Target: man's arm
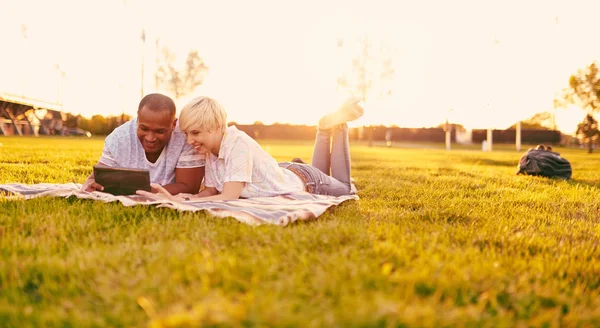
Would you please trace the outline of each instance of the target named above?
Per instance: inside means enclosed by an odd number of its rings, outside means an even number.
[[[115,142],[115,134],[115,130],[106,137],[102,151],[101,157],[96,165],[98,166],[111,167],[118,166],[116,158],[113,154],[119,154],[117,146]],[[95,179],[93,171],[84,183],[81,190],[89,192],[96,191],[103,191],[104,187],[99,184],[95,182]]]
[[[97,191],[103,191],[104,187],[99,184],[95,182],[94,173],[92,172],[82,186],[81,190],[84,191],[88,192]],[[95,165],[98,166],[106,166],[104,167],[110,166],[103,163],[99,162]]]
[[[169,184],[163,186],[170,194],[175,195],[181,193],[187,193],[194,194],[198,193],[203,178],[205,174],[205,167],[197,167],[193,168],[175,168],[175,183]]]

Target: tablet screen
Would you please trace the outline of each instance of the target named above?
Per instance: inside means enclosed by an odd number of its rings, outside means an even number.
[[[94,178],[96,182],[104,187],[103,191],[115,195],[134,195],[137,190],[142,190],[151,191],[150,184],[149,170],[114,167],[96,166],[94,168]]]

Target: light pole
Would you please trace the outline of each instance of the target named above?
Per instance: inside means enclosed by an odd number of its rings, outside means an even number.
[[[451,149],[451,132],[452,128],[449,122],[449,118],[450,114],[453,110],[453,108],[450,108],[447,112],[446,118],[445,129],[445,139],[446,151],[450,151]]]
[[[492,152],[493,148],[493,130],[490,128],[488,128],[487,133],[487,146],[486,151],[491,152]]]
[[[560,103],[559,96],[558,92],[555,92],[555,97],[553,100],[553,116],[552,120],[553,126],[553,130],[557,130],[556,118],[556,114],[557,110],[560,106]]]
[[[497,71],[497,69],[498,63],[496,51],[496,47],[500,44],[500,42],[495,36],[494,38],[494,42],[493,42],[491,50],[492,64]],[[487,132],[487,146],[485,150],[489,152],[492,152],[493,148],[493,131],[491,127],[488,127]],[[491,95],[489,95],[490,99],[490,101],[488,104],[488,109],[491,116],[493,116],[491,112]]]
[[[486,146],[484,150],[484,151],[491,152],[493,148],[493,131],[491,127],[488,127],[487,131],[486,142]],[[491,103],[488,103],[488,111],[490,114],[491,116]]]
[[[516,150],[518,153],[521,149],[521,122],[520,119],[517,123],[516,128]]]
[[[560,105],[559,96],[559,92],[555,90],[555,93],[553,101],[553,118],[552,116],[553,130],[555,131],[557,130],[556,119],[556,113],[557,109]],[[559,17],[558,15],[554,17],[554,19],[556,36],[555,41],[558,45],[561,42],[560,37],[559,31],[560,25]]]
[[[160,42],[159,38],[156,38],[155,45],[155,77],[154,75],[155,81],[155,92],[158,92],[159,86],[159,78],[158,74],[159,70],[159,56]]]
[[[62,105],[62,104],[61,83],[62,79],[64,79],[65,75],[65,74],[64,70],[62,70],[59,64],[55,64],[55,68],[57,72],[57,86],[56,103]]]
[[[22,40],[23,42],[23,57],[25,62],[29,61],[28,60],[29,51],[28,38],[28,29],[27,25],[23,24],[21,24],[20,28]],[[28,74],[23,74],[23,75],[20,80],[21,84],[21,96],[25,98],[26,91],[25,93],[26,87],[27,83],[28,85],[29,79]],[[26,73],[30,70],[25,70]]]
[[[142,47],[141,66],[141,98],[145,97],[144,96],[144,64],[145,60],[144,56],[145,52],[145,42],[146,38],[145,31],[146,30],[142,29],[141,37],[142,43]]]

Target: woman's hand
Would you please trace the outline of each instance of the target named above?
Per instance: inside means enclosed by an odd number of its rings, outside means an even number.
[[[158,184],[152,183],[150,185],[153,192],[150,192],[142,190],[138,190],[137,189],[136,194],[144,196],[155,199],[160,199],[173,201],[180,202],[184,200],[183,197],[171,195],[165,188]]]

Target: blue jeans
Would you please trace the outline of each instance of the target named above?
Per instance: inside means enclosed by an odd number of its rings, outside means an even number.
[[[302,179],[308,192],[315,194],[337,196],[355,194],[356,190],[350,179],[350,157],[348,135],[348,128],[346,124],[343,124],[328,130],[318,130],[317,133],[313,152],[312,165],[289,162],[279,163],[281,167],[291,170]]]

